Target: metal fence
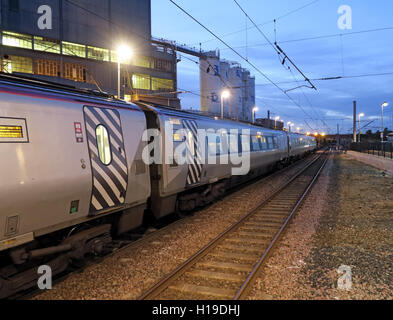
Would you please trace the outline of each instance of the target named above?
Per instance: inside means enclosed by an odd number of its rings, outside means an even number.
[[[393,144],[391,143],[386,143],[376,142],[372,143],[368,142],[363,142],[361,143],[352,143],[350,149],[354,151],[365,153],[377,156],[393,159]]]

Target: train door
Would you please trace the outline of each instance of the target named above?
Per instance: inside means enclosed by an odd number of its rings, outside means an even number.
[[[90,208],[90,215],[94,215],[104,210],[124,204],[128,180],[128,176],[127,161],[124,146],[120,115],[117,110],[84,106],[84,112],[90,155],[93,183]]]
[[[198,129],[196,121],[192,120],[183,120],[183,126],[187,133],[187,145],[188,153],[187,151],[188,157],[188,169],[187,180],[186,182],[187,186],[191,186],[200,183],[202,176],[203,167],[202,164],[200,151],[198,147]]]

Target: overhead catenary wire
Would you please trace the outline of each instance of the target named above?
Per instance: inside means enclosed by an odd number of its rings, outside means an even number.
[[[235,3],[239,8],[245,15],[259,32],[271,46],[276,53],[280,55],[281,53],[284,57],[282,64],[283,63],[284,64],[286,60],[290,62],[295,68],[304,78],[310,85],[313,89],[317,90],[313,83],[309,80],[309,79],[300,69],[293,61],[294,60],[290,59],[280,46],[275,41],[274,45],[261,29],[248,14],[239,3],[237,0],[233,0]]]
[[[313,1],[294,9],[274,19],[259,24],[257,25],[261,27],[274,22],[276,19],[276,21],[284,18],[295,13],[312,5],[322,0],[313,0]],[[245,30],[243,27],[243,29],[232,32],[221,36],[223,38],[240,33],[245,32],[243,31],[254,29],[254,27],[247,27]],[[203,42],[198,42],[198,45],[204,44],[210,42],[214,40],[214,37],[210,39]]]
[[[260,74],[269,82],[273,85],[285,95],[290,100],[297,106],[306,114],[307,114],[304,110],[304,108],[299,104],[281,88],[263,72],[254,64],[248,59],[247,59],[241,54],[236,50],[229,45],[229,44],[219,37],[213,32],[203,24],[184,9],[174,1],[172,0],[168,0],[175,6],[203,28],[218,40],[233,51],[233,52],[243,60],[245,61],[254,69]],[[307,122],[306,124],[311,130],[315,130],[315,129],[311,127]]]
[[[280,58],[282,54],[284,57],[281,63],[282,63],[283,66],[287,60],[287,62],[289,61],[294,68],[298,71],[309,84],[311,89],[313,89],[317,90],[313,83],[309,80],[309,79],[300,69],[287,55],[275,41],[274,45],[261,29],[249,15],[245,10],[239,3],[237,0],[233,0],[239,9],[244,13],[247,18],[254,26],[263,37],[270,45],[273,49],[278,55]],[[320,117],[319,116],[316,112],[313,106],[307,98],[310,104],[311,109],[313,109],[313,110],[317,116],[318,119]],[[295,77],[290,67],[288,65],[288,69],[291,73],[295,80]],[[303,85],[298,87],[299,88],[302,89]],[[276,28],[276,19],[275,21],[275,30]],[[287,90],[283,92],[287,93],[289,91]],[[306,97],[303,90],[302,91],[304,96]],[[296,89],[298,88],[293,88],[292,90]],[[275,33],[276,35],[276,30]]]
[[[386,27],[370,29],[358,31],[343,33],[339,33],[327,35],[321,35],[310,37],[295,39],[291,39],[279,41],[280,44],[289,43],[308,41],[324,39],[330,38],[345,37],[361,34],[377,32],[393,30],[393,26],[389,26],[391,27]],[[248,48],[252,48],[264,46],[268,46],[271,45],[267,42],[264,43],[248,44]],[[243,46],[236,46],[235,49],[242,49],[245,47]],[[218,48],[221,50],[228,50],[228,48]]]

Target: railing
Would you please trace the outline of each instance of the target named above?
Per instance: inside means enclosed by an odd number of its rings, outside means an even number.
[[[393,159],[393,143],[391,142],[387,142],[383,143],[379,142],[364,142],[360,143],[352,143],[350,149],[354,151],[365,153],[381,157]]]

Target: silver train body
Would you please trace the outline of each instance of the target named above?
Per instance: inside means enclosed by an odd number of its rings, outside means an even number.
[[[316,149],[316,140],[312,137],[266,129],[248,124],[219,120],[146,104],[133,105],[109,98],[49,84],[0,76],[0,260],[0,298],[3,286],[3,296],[23,287],[16,288],[21,279],[15,278],[14,282],[4,281],[5,277],[12,279],[13,272],[2,277],[2,267],[6,259],[18,270],[35,259],[46,259],[58,253],[68,253],[67,259],[78,258],[89,252],[98,253],[113,233],[123,233],[141,225],[147,208],[158,219],[176,211],[186,211],[208,203],[220,196],[231,186],[265,173],[279,164],[284,164]],[[142,138],[146,129],[157,129],[165,135],[165,125],[168,121],[176,129],[187,129],[195,143],[197,129],[227,129],[250,130],[252,137],[257,137],[258,141],[250,142],[250,172],[244,176],[233,176],[231,172],[232,166],[220,164],[218,153],[217,164],[166,164],[146,164],[142,158],[143,152],[149,143]],[[162,140],[161,149],[174,148],[179,141],[172,138]],[[56,261],[54,265],[63,270],[62,262]],[[35,277],[32,273],[26,276],[26,281]],[[53,236],[54,243],[49,243],[46,239]],[[171,141],[171,146],[166,146],[166,140]]]

